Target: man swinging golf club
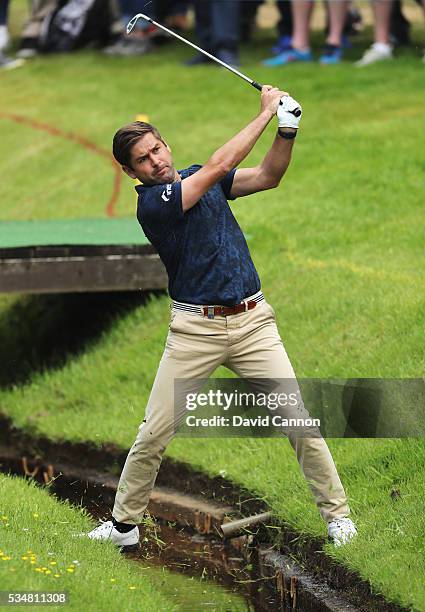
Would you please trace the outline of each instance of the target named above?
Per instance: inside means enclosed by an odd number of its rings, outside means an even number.
[[[291,379],[298,388],[294,372],[279,335],[273,310],[262,294],[259,278],[242,232],[226,201],[278,187],[289,164],[301,116],[301,106],[285,92],[270,86],[262,86],[259,112],[251,122],[212,155],[204,166],[194,165],[180,171],[175,170],[170,148],[155,127],[139,121],[122,127],[113,138],[113,154],[129,177],[143,182],[135,188],[139,194],[137,217],[147,237],[156,248],[167,270],[172,308],[169,332],[143,420],[122,472],[112,514],[113,520],[101,524],[87,535],[92,539],[110,540],[123,549],[131,549],[139,544],[139,530],[159,468],[164,450],[174,435],[176,422],[181,420],[186,406],[175,396],[174,379],[207,379],[219,365],[224,365],[244,379]],[[337,546],[343,544],[356,535],[356,528],[348,516],[350,512],[345,493],[327,445],[320,434],[299,435],[293,429],[287,436],[319,510],[328,527],[328,534]],[[239,168],[275,114],[278,118],[278,131],[269,150],[261,163],[254,168]],[[301,404],[302,415],[309,415]]]

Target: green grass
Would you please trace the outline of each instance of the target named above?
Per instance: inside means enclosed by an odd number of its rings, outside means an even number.
[[[279,189],[237,201],[231,205],[244,231],[250,235],[250,249],[260,274],[264,293],[275,309],[283,341],[299,377],[421,377],[424,370],[423,331],[425,322],[424,291],[423,209],[425,116],[423,68],[415,49],[399,51],[397,60],[358,71],[350,63],[370,41],[370,31],[364,32],[341,66],[323,68],[314,64],[267,70],[258,63],[267,53],[273,36],[262,32],[251,47],[242,49],[243,70],[258,81],[276,83],[290,92],[303,104],[304,114],[291,166]],[[183,70],[179,62],[190,55],[186,47],[174,46],[142,58],[107,58],[93,52],[36,59],[21,69],[1,75],[3,95],[0,112],[21,114],[77,132],[108,149],[115,130],[141,112],[147,113],[172,146],[178,169],[194,162],[203,163],[215,149],[249,121],[258,108],[258,95],[233,76],[211,67]],[[163,348],[168,323],[168,301],[165,295],[111,320],[109,328],[64,363],[39,373],[43,345],[51,340],[50,317],[60,324],[60,298],[50,300],[48,309],[44,299],[9,296],[0,299],[0,357],[7,371],[0,396],[0,410],[10,415],[18,426],[59,439],[113,442],[126,449],[134,440]],[[325,551],[369,580],[374,590],[417,610],[425,610],[424,506],[425,443],[412,440],[329,440],[359,528],[359,538],[345,549]],[[112,185],[112,173],[107,161],[75,145],[2,119],[0,151],[4,179],[0,186],[0,219],[38,219],[104,216]],[[229,477],[266,499],[277,516],[310,535],[325,535],[325,530],[288,444],[272,440],[174,440],[167,453],[215,475],[223,468]],[[135,201],[131,180],[124,178],[116,213],[121,216],[134,215]],[[268,129],[244,165],[258,164],[270,144],[275,125]],[[20,369],[26,360],[27,384],[6,388],[16,362]],[[414,41],[424,45],[423,26],[414,28]],[[391,497],[393,487],[402,495],[394,502]]]
[[[36,487],[33,483],[0,475],[1,507],[0,527],[1,533],[1,546],[0,579],[3,590],[64,591],[68,592],[70,609],[106,610],[112,605],[114,609],[148,610],[153,608],[166,611],[170,609],[171,602],[156,589],[145,573],[124,558],[111,543],[90,542],[90,546],[81,538],[69,536],[90,529],[93,523],[84,511],[78,511],[66,503],[57,501],[49,496],[47,492]],[[92,597],[96,591],[96,600]],[[19,503],[24,498],[25,504]]]
[[[0,474],[0,539],[0,581],[3,591],[45,591],[68,592],[70,610],[102,611],[106,609],[144,611],[153,610],[176,611],[193,609],[200,605],[207,605],[216,612],[230,607],[237,611],[246,609],[244,600],[238,596],[198,578],[184,577],[159,567],[153,567],[148,559],[136,563],[127,559],[110,543],[91,541],[70,535],[90,530],[93,526],[93,521],[83,508],[76,509],[48,494],[46,487],[37,487],[33,482]],[[54,606],[59,611],[61,606]],[[32,610],[37,608],[26,606]]]
[[[57,500],[32,482],[0,474],[0,583],[3,591],[32,591],[67,592],[69,601],[65,609],[78,610],[103,611],[107,609],[135,611],[183,611],[206,605],[214,611],[229,609],[240,611],[247,609],[243,599],[201,579],[180,576],[158,567],[152,567],[148,560],[138,563],[125,559],[112,543],[91,541],[70,535],[90,530],[94,523],[83,509],[71,507],[68,503]],[[25,606],[32,611],[38,608],[32,606]],[[56,610],[61,610],[62,606],[51,606]]]

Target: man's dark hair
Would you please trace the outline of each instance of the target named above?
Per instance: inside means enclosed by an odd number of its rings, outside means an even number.
[[[113,154],[115,158],[120,165],[131,167],[131,150],[138,140],[150,132],[158,139],[164,142],[158,130],[151,124],[139,121],[137,121],[124,126],[117,131],[113,139]]]

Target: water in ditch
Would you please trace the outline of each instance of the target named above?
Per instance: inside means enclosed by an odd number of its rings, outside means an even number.
[[[158,583],[158,588],[176,602],[179,610],[187,610],[191,612],[204,609],[229,612],[274,610],[280,608],[271,590],[267,589],[265,578],[258,575],[255,562],[247,560],[246,556],[231,545],[197,533],[192,533],[188,530],[153,519],[152,527],[145,535],[141,534],[141,549],[135,553],[125,553],[127,557],[132,559],[140,565],[141,571],[149,569],[149,577]],[[235,541],[246,545],[246,536]]]
[[[165,567],[159,567],[148,562],[141,562],[141,573],[145,569],[149,571],[149,581],[171,601],[175,604],[176,608],[182,612],[195,612],[199,610],[239,612],[256,609],[241,595],[230,591],[208,580],[193,576],[183,576]]]

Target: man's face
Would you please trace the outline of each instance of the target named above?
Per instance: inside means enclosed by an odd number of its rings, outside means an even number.
[[[171,152],[167,145],[163,142],[155,137],[152,133],[147,133],[134,144],[131,150],[131,156],[130,167],[123,166],[124,171],[133,179],[138,179],[144,184],[149,185],[171,183],[176,179],[176,172],[174,168]]]

